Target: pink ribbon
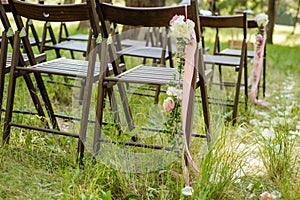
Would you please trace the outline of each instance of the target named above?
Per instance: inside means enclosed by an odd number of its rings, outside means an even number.
[[[252,75],[253,76],[252,83],[252,85],[250,95],[250,100],[255,104],[261,105],[264,106],[269,106],[270,104],[271,103],[264,101],[266,100],[260,100],[255,97],[257,97],[258,87],[261,75],[262,68],[263,64],[264,50],[266,42],[266,31],[264,26],[263,33],[262,37],[261,39],[258,35],[256,38],[258,44],[256,48],[256,53],[254,59],[254,63],[251,76]]]
[[[195,72],[194,65],[195,53],[197,48],[197,44],[195,34],[195,32],[192,33],[192,38],[188,45],[186,45],[185,50],[185,59],[184,72],[183,85],[182,106],[182,124],[184,141],[185,149],[188,160],[195,170],[199,173],[200,171],[195,162],[193,161],[189,151],[189,141],[187,141],[187,135],[189,139],[190,137],[191,139],[192,127],[192,120],[193,114],[194,100],[195,92],[194,88],[195,82],[195,78],[194,74]]]

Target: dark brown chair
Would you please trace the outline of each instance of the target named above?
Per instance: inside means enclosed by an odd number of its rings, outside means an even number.
[[[57,120],[57,115],[54,111],[41,74],[59,75],[66,77],[76,77],[85,80],[87,76],[87,72],[90,67],[90,62],[83,60],[77,60],[62,58],[40,63],[39,64],[37,59],[33,56],[33,52],[26,34],[25,27],[21,18],[24,17],[44,22],[61,22],[61,20],[67,21],[90,20],[90,8],[86,3],[65,5],[43,5],[27,3],[13,0],[9,0],[10,7],[11,7],[18,30],[15,32],[13,43],[13,52],[11,66],[5,117],[3,131],[3,143],[9,143],[11,127],[17,127],[25,129],[43,131],[49,133],[74,137],[79,139],[79,135],[72,132],[67,132],[60,130]],[[27,82],[30,93],[39,116],[45,121],[46,125],[45,127],[38,127],[37,125],[23,124],[13,121],[13,114],[15,101],[17,78],[21,76],[26,79],[30,80],[31,74],[34,78],[39,91],[39,95],[31,80]],[[24,58],[20,52],[21,41],[29,61],[25,65]],[[99,77],[99,68],[96,68],[90,78],[96,81]],[[1,16],[5,15],[2,4],[0,4]],[[44,111],[46,110],[50,120],[45,120],[46,116]],[[91,46],[94,47],[95,39],[91,39]],[[82,144],[79,140],[79,149],[82,149]],[[40,95],[44,103],[41,103]]]
[[[13,38],[14,34],[9,20],[7,17],[6,13],[11,12],[11,9],[7,3],[1,6],[1,14],[0,12],[1,17],[1,21],[3,25],[4,29],[1,39],[2,39],[1,45],[0,66],[0,117],[3,109],[4,110],[2,107],[3,102],[4,88],[5,74],[10,72],[10,66],[12,59],[12,54],[8,52],[8,45],[13,45]],[[34,55],[37,62],[41,62],[46,60],[46,55],[44,54],[40,54],[38,55]],[[31,82],[32,82],[29,76],[24,76],[26,82],[28,87],[30,88]],[[28,65],[28,59],[26,54],[23,54],[25,64]],[[34,25],[33,27],[32,25],[31,30],[35,30]]]
[[[133,120],[131,112],[132,107],[129,103],[124,83],[132,83],[145,85],[164,86],[168,85],[178,73],[176,68],[170,68],[162,66],[149,66],[141,64],[123,73],[118,69],[120,65],[114,40],[116,38],[112,34],[111,24],[119,24],[132,26],[149,27],[160,27],[165,28],[170,26],[169,22],[175,14],[181,15],[185,15],[185,6],[148,8],[124,7],[98,2],[97,0],[96,5],[97,13],[101,22],[101,26],[103,30],[103,37],[101,45],[101,70],[98,88],[96,115],[96,122],[94,130],[94,156],[99,153],[101,142],[108,142],[102,136],[104,111],[105,93],[113,88],[119,92],[122,103],[121,105],[115,105],[114,102],[111,102],[112,107],[118,106],[122,106],[125,112],[129,132],[139,127]],[[193,89],[200,88],[205,126],[206,131],[202,137],[206,138],[209,143],[211,139],[210,124],[206,85],[206,74],[203,69],[202,48],[198,49],[199,45],[197,45],[195,64],[196,71],[193,75]],[[200,35],[197,1],[191,1],[191,5],[187,7],[187,17],[195,22],[196,26],[195,30],[197,42],[199,42]],[[142,143],[122,140],[115,143],[150,148],[163,148],[159,146]],[[87,132],[89,107],[84,105],[87,109],[82,117],[83,120],[81,126],[81,135],[85,136]],[[111,60],[114,71],[114,76],[107,76],[108,65],[106,63]],[[191,102],[187,112],[192,116],[193,103]],[[192,133],[188,131],[187,136],[188,145],[189,145]],[[91,85],[87,84],[85,91],[91,91]],[[143,127],[148,131],[159,131],[159,130]],[[187,122],[189,129],[191,126],[191,118]],[[91,93],[85,95],[86,98],[91,98]],[[163,51],[166,51],[166,46],[164,45]],[[197,133],[196,135],[200,137]]]
[[[219,80],[220,88],[223,89],[223,86],[233,86],[235,89],[233,100],[229,102],[222,98],[212,102],[213,103],[222,105],[233,108],[233,112],[232,116],[233,124],[235,123],[238,111],[238,107],[240,100],[240,91],[242,84],[242,78],[244,74],[244,86],[245,90],[244,94],[246,107],[247,105],[248,94],[247,77],[247,46],[246,42],[247,38],[247,16],[245,13],[244,15],[228,16],[200,16],[200,20],[202,35],[205,41],[205,37],[204,29],[212,28],[216,32],[215,36],[213,56],[208,54],[204,55],[204,64],[210,64],[214,67],[215,65],[218,66],[219,72]],[[240,31],[242,38],[241,53],[240,57],[232,56],[224,56],[217,53],[221,51],[220,46],[220,32],[225,29],[229,30],[229,29],[235,28]],[[223,81],[222,70],[224,67],[231,68],[231,72],[238,72],[236,77],[231,75],[227,80],[229,81]],[[213,79],[211,84],[214,84]],[[215,99],[214,96],[210,98]],[[203,44],[205,43],[203,40]]]
[[[91,31],[86,35],[82,34],[70,35],[69,34],[67,27],[67,22],[62,20],[58,35],[58,39],[56,39],[55,34],[50,22],[47,22],[44,24],[42,36],[40,51],[44,52],[48,50],[54,50],[57,58],[60,58],[61,56],[60,50],[63,50],[70,51],[72,60],[76,58],[75,57],[74,52],[78,52],[83,53],[84,56],[89,52],[90,38],[92,35]],[[48,33],[50,37],[50,43],[52,43],[53,44],[49,44],[49,39],[47,39],[47,37]],[[60,2],[58,5],[62,5]]]
[[[58,38],[58,42],[74,40],[77,41],[84,41],[88,42],[90,37],[89,34],[81,34],[79,33],[74,35],[70,35],[67,24],[66,22],[62,22],[60,26]],[[57,5],[61,5],[61,1],[60,3]]]
[[[216,53],[220,55],[231,56],[240,56],[241,54],[241,50],[239,49],[226,48],[222,50]],[[266,47],[264,51],[263,66],[262,81],[263,97],[265,97],[266,85]],[[251,29],[258,28],[257,21],[256,23],[255,19],[248,19],[248,29]],[[249,59],[253,59],[255,55],[255,51],[253,50],[249,50],[247,47],[247,56]]]

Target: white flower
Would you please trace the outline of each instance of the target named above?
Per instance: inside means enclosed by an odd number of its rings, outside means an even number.
[[[182,194],[186,196],[192,196],[193,192],[194,192],[193,188],[189,186],[185,186],[182,190]]]
[[[168,96],[174,96],[178,99],[182,99],[182,90],[172,86],[169,86],[166,93],[167,93]]]
[[[171,34],[177,38],[182,38],[190,40],[192,32],[193,32],[195,25],[195,24],[192,20],[186,19],[188,20],[184,21],[185,17],[182,15],[175,15],[170,22],[171,28],[170,26]]]
[[[265,26],[267,25],[269,21],[268,19],[268,15],[265,14],[265,13],[262,13],[258,14],[255,18],[255,19],[259,27]]]
[[[274,139],[275,137],[275,132],[273,127],[272,126],[269,128],[265,128],[262,132],[262,136],[266,139]]]

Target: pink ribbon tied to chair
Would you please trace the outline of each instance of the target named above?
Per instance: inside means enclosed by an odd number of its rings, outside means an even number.
[[[189,44],[185,46],[185,56],[184,73],[183,84],[182,107],[182,125],[185,149],[187,158],[193,167],[197,172],[201,172],[200,171],[195,162],[193,161],[189,151],[189,141],[187,141],[187,137],[191,138],[192,130],[193,106],[194,108],[195,87],[194,89],[195,81],[195,68],[194,63],[195,57],[195,53],[197,49],[197,44],[195,34],[193,30],[192,37],[192,38]]]
[[[266,28],[267,27],[263,26],[263,33],[261,34],[257,34],[256,39],[256,45],[257,43],[256,50],[254,59],[254,63],[251,75],[252,77],[252,81],[251,79],[252,85],[250,95],[250,100],[255,104],[263,106],[268,106],[271,104],[270,103],[264,100],[257,99],[257,95],[261,74],[263,63],[264,56],[264,52],[266,41]]]

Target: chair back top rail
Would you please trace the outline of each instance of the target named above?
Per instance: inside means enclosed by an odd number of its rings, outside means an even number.
[[[248,22],[248,28],[258,28],[258,25],[255,19],[248,19],[247,24]]]
[[[166,27],[170,26],[170,21],[174,15],[185,15],[185,7],[181,5],[181,6],[152,7],[127,7],[114,5],[106,3],[101,3],[98,1],[96,1],[97,5],[97,12],[99,16],[100,20],[112,22],[119,24],[135,26],[152,27]],[[196,23],[198,23],[198,15],[194,12],[197,7],[195,1],[192,0],[190,6],[187,6],[187,17],[192,20]],[[197,41],[199,41],[199,31],[195,30],[197,38]],[[104,33],[104,36],[108,34],[109,33]],[[196,26],[197,30],[198,28],[197,24]]]
[[[88,10],[87,5],[86,3],[73,4],[55,5],[50,5],[38,4],[28,3],[16,0],[8,0],[11,7],[11,9],[14,15],[18,15],[24,17],[35,20],[51,22],[61,22],[80,21],[89,20],[89,14]]]
[[[246,15],[236,15],[234,16],[200,16],[200,19],[201,27],[222,28],[244,28],[247,22],[246,18],[247,19]]]

